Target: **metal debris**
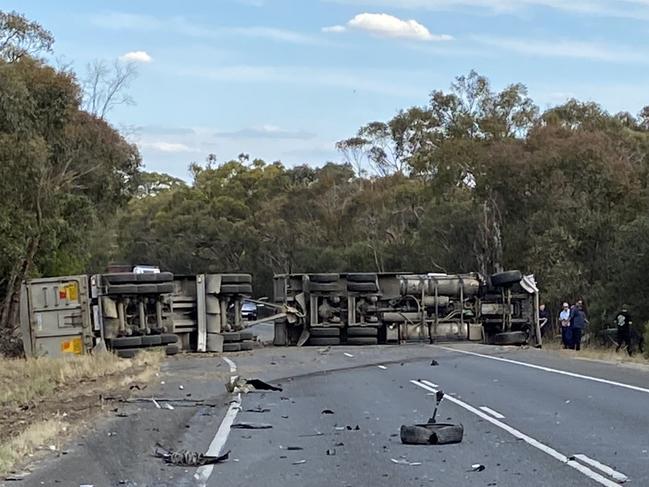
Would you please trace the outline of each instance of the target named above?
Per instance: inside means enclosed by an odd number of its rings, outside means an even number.
[[[168,464],[179,466],[190,466],[194,467],[221,463],[225,461],[229,458],[230,451],[228,450],[225,454],[218,456],[208,456],[198,452],[194,452],[186,450],[181,450],[175,451],[166,449],[159,444],[156,444],[155,456],[162,459]]]
[[[487,468],[483,465],[481,464],[473,464],[470,471],[479,472],[480,472],[486,469]]]
[[[231,429],[270,429],[274,426],[270,425],[272,424],[262,423],[238,422],[240,423],[236,423],[232,424]]]
[[[323,409],[325,410],[322,410],[321,414],[327,415],[331,415],[335,414],[333,410],[327,409]]]
[[[287,445],[286,450],[291,451],[296,451],[303,450],[303,447],[295,446],[288,446]]]
[[[418,466],[422,464],[421,462],[410,462],[404,459],[399,459],[399,460],[392,458],[391,457],[391,461],[396,464],[402,465],[413,466]]]

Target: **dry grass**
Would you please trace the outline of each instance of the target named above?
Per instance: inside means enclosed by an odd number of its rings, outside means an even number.
[[[649,360],[637,351],[633,356],[629,356],[625,350],[616,353],[614,348],[603,348],[592,346],[582,346],[581,351],[567,350],[563,349],[562,343],[556,342],[543,342],[543,349],[548,350],[566,357],[579,358],[584,358],[622,364],[620,363],[642,364],[649,365]]]
[[[164,351],[148,351],[139,353],[134,359],[120,359],[108,352],[92,355],[56,359],[52,358],[0,359],[0,422],[5,431],[0,432],[0,475],[9,472],[13,465],[24,462],[36,450],[46,448],[53,442],[58,449],[57,441],[61,441],[70,426],[65,421],[74,422],[85,419],[82,414],[91,415],[96,413],[98,392],[109,393],[128,393],[128,386],[135,382],[148,382],[157,371],[164,356]]]

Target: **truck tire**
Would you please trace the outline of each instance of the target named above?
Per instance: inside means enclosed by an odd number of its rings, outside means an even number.
[[[168,272],[162,272],[158,273],[149,273],[135,274],[136,278],[138,282],[147,283],[156,283],[169,282],[173,281],[174,277],[172,273]]]
[[[220,294],[252,294],[252,284],[222,284],[220,288]]]
[[[333,283],[337,282],[339,278],[339,274],[329,273],[321,273],[319,274],[309,274],[309,278],[312,283]]]
[[[123,349],[116,349],[115,351],[116,355],[120,358],[125,358],[130,359],[135,357],[138,352],[142,350],[141,348],[125,348]]]
[[[135,284],[111,284],[108,286],[107,293],[109,295],[117,295],[138,294],[138,286]]]
[[[361,346],[366,345],[378,345],[378,338],[374,337],[357,337],[352,336],[352,337],[347,338],[346,344],[351,345]]]
[[[109,339],[106,340],[107,344],[113,349],[122,349],[133,348],[142,346],[142,337],[138,336],[130,336],[128,337],[121,337]]]
[[[223,335],[224,343],[230,343],[237,342],[241,341],[241,336],[239,332],[223,332],[222,335]]]
[[[162,345],[161,335],[147,335],[141,337],[142,346],[158,346]]]
[[[162,294],[166,294],[173,293],[174,291],[174,286],[173,282],[166,282],[164,283],[156,284],[156,289],[157,293]]]
[[[254,333],[251,331],[240,331],[239,333],[241,341],[246,340],[253,340],[254,338]]]
[[[165,348],[165,354],[168,356],[176,355],[179,351],[179,346],[175,344],[168,344]]]
[[[493,345],[522,345],[526,343],[528,339],[528,335],[522,331],[514,331],[512,332],[507,332],[499,333],[493,336],[492,341]]]
[[[246,340],[247,341],[243,341],[239,344],[240,346],[240,350],[243,351],[248,351],[253,350],[253,347],[254,345],[252,341]]]
[[[221,284],[252,284],[252,276],[248,274],[221,274]]]
[[[347,337],[378,337],[378,331],[376,327],[371,327],[360,326],[356,327],[347,327]]]
[[[174,334],[170,333],[164,333],[160,335],[161,340],[161,344],[166,345],[170,344],[174,344],[178,342],[178,336]]]
[[[417,444],[422,445],[431,444],[435,445],[457,443],[461,442],[463,438],[463,425],[457,424],[434,423],[432,424],[402,425],[400,431],[400,437],[403,444]]]
[[[223,352],[237,352],[241,350],[241,344],[239,343],[224,343],[223,346]]]
[[[362,283],[376,283],[377,277],[377,273],[351,273],[346,275],[347,282]]]
[[[306,344],[306,345],[315,346],[336,345],[340,345],[340,338],[336,337],[310,337]]]
[[[375,282],[348,282],[347,287],[348,290],[354,292],[378,292],[378,288]]]
[[[520,282],[522,278],[522,273],[518,270],[513,270],[492,274],[490,278],[492,285],[498,287],[503,287],[512,285]]]
[[[332,292],[339,291],[340,287],[337,282],[324,283],[314,282],[309,283],[309,291],[314,292]]]
[[[133,283],[137,281],[137,275],[133,273],[110,273],[108,274],[103,274],[102,279],[106,282],[112,284]]]
[[[336,327],[311,327],[310,332],[312,337],[340,337],[341,332],[340,328]]]

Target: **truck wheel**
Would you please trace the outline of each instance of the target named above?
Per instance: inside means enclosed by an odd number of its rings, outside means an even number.
[[[248,274],[221,274],[221,281],[222,285],[225,284],[252,284],[252,276]]]
[[[119,349],[115,350],[116,355],[120,358],[126,358],[130,359],[135,357],[136,355],[141,349],[137,348],[128,349],[126,348],[124,349]]]
[[[309,285],[309,291],[316,292],[332,292],[339,291],[340,287],[337,282],[322,283],[316,282],[310,282]]]
[[[178,342],[178,336],[174,334],[170,333],[164,333],[160,335],[161,341],[162,344],[165,345],[170,344],[174,344]]]
[[[112,295],[116,295],[137,294],[138,292],[138,286],[135,284],[110,284],[107,290],[107,294]]]
[[[223,346],[223,352],[237,352],[241,350],[241,344],[239,343],[224,343]]]
[[[241,337],[239,332],[223,332],[222,335],[223,335],[224,343],[230,343],[237,342],[241,341]]]
[[[170,344],[165,347],[165,352],[167,356],[170,356],[175,355],[179,352],[179,348],[178,345],[174,344]]]
[[[310,281],[313,283],[333,283],[337,282],[339,278],[339,274],[329,273],[322,273],[320,274],[309,274]]]
[[[493,345],[522,345],[527,343],[528,337],[526,333],[521,331],[514,331],[512,332],[507,332],[499,333],[493,336],[492,341]]]
[[[156,294],[159,292],[158,289],[158,285],[154,284],[148,284],[144,283],[146,284],[140,284],[136,286],[136,292],[139,294]]]
[[[220,288],[220,294],[252,294],[252,284],[222,284]]]
[[[142,345],[145,346],[158,346],[162,344],[161,336],[159,335],[147,335],[141,337]]]
[[[171,282],[168,282],[164,283],[156,284],[156,292],[160,294],[164,294],[173,293],[174,291],[174,284]]]
[[[248,351],[253,350],[253,345],[254,345],[252,341],[246,340],[247,341],[243,341],[239,344],[240,346],[240,350],[243,351]]]
[[[518,270],[513,270],[492,274],[490,278],[492,286],[500,287],[509,286],[520,282],[522,278],[522,273]]]
[[[355,336],[357,337],[349,337],[346,342],[346,344],[351,345],[355,345],[359,346],[366,345],[377,345],[379,340],[375,337],[359,337]]]
[[[120,349],[133,348],[142,346],[142,337],[138,336],[131,336],[129,337],[123,337],[108,339],[106,341],[110,348],[115,349]]]
[[[336,327],[312,327],[310,330],[312,337],[339,337],[341,333],[340,328]]]
[[[159,273],[149,273],[135,274],[136,278],[138,282],[147,283],[169,282],[173,280],[174,277],[172,273],[168,272],[161,272]]]
[[[237,333],[239,333],[241,341],[242,340],[253,340],[254,338],[254,333],[251,331],[241,331]]]
[[[362,283],[376,283],[377,274],[373,273],[351,273],[346,275],[347,282]]]
[[[378,337],[378,331],[376,327],[371,327],[360,326],[356,327],[347,327],[347,337]]]
[[[111,273],[109,274],[103,274],[101,279],[110,284],[132,283],[137,281],[137,275],[133,273]]]
[[[310,337],[306,344],[307,345],[315,346],[334,345],[340,345],[340,338],[334,337]]]
[[[407,444],[443,444],[458,443],[462,441],[463,437],[463,425],[457,424],[434,423],[432,424],[406,425],[402,425],[400,431],[400,435],[402,443]]]
[[[375,282],[348,282],[347,287],[348,290],[354,292],[378,292],[378,288]]]

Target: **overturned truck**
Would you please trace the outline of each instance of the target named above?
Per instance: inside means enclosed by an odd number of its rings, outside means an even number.
[[[275,321],[274,345],[367,345],[426,340],[430,342],[456,340],[467,340],[506,345],[527,344],[541,345],[538,315],[538,290],[532,276],[523,276],[518,270],[492,274],[487,278],[477,273],[462,274],[416,273],[325,273],[282,274],[274,276],[274,299],[276,303],[295,310],[288,318]]]

